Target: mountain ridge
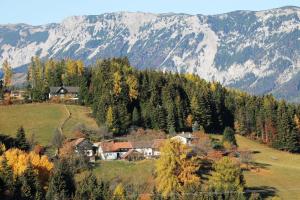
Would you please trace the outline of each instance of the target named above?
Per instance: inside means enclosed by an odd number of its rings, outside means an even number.
[[[59,59],[65,58],[82,59],[86,64],[90,64],[99,59],[111,57],[128,57],[133,66],[142,69],[150,68],[155,70],[170,71],[182,73],[194,73],[209,81],[218,81],[227,86],[241,89],[254,94],[263,94],[272,93],[278,98],[284,98],[290,101],[299,101],[300,69],[300,8],[295,6],[288,6],[270,10],[260,11],[235,11],[222,14],[210,15],[175,13],[167,13],[159,14],[139,12],[122,12],[106,13],[99,15],[72,16],[65,19],[60,23],[51,23],[33,26],[25,24],[18,24],[0,25],[0,65],[6,58],[15,67],[25,66],[29,63],[32,56],[37,55],[44,59],[52,58]]]

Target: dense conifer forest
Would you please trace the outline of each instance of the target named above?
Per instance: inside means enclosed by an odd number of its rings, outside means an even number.
[[[299,105],[286,103],[284,100],[278,101],[272,95],[258,96],[252,96],[243,92],[227,88],[216,82],[210,83],[195,75],[189,74],[177,74],[148,70],[139,71],[131,66],[127,58],[117,58],[102,60],[90,66],[85,68],[82,61],[68,59],[60,61],[51,60],[43,61],[34,57],[28,71],[28,95],[34,101],[46,101],[50,86],[59,86],[64,85],[80,87],[79,104],[92,106],[93,113],[99,124],[105,125],[117,136],[124,135],[132,128],[139,127],[163,130],[170,134],[183,131],[190,131],[199,127],[210,133],[221,133],[227,127],[232,127],[238,133],[281,150],[293,152],[299,151],[300,131],[300,109]]]

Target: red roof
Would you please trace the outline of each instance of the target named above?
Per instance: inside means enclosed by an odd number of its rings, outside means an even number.
[[[131,143],[129,142],[101,142],[100,147],[101,145],[102,150],[105,152],[113,152],[117,151],[121,149],[132,149],[133,147]]]

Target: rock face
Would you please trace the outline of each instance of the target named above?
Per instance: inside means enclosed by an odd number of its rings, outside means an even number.
[[[67,58],[82,59],[89,64],[100,58],[127,56],[132,64],[141,69],[149,68],[166,71],[194,73],[205,79],[218,81],[227,86],[241,89],[256,94],[272,93],[279,98],[283,98],[293,101],[300,101],[300,7],[284,7],[276,9],[255,12],[249,11],[237,11],[224,14],[209,16],[200,15],[135,13],[124,12],[104,14],[95,16],[79,16],[67,18],[61,24],[50,24],[39,26],[32,26],[24,24],[8,25],[0,25],[0,66],[4,59],[8,59],[14,68],[18,68],[18,72],[24,72],[24,67],[29,63],[32,56],[37,55],[43,58]]]

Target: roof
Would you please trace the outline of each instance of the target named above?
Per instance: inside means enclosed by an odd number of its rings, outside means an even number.
[[[135,141],[137,142],[132,142],[132,144],[133,148],[137,149],[146,148],[151,148],[153,144],[153,141]]]
[[[74,145],[76,146],[85,140],[87,138],[79,138],[75,140]]]
[[[131,143],[129,142],[101,142],[100,147],[101,145],[102,150],[105,152],[115,152],[121,149],[132,149],[133,147]]]
[[[69,144],[74,148],[77,147],[75,148],[86,149],[92,149],[92,147],[93,147],[91,142],[88,139],[84,138],[70,138],[72,139],[67,139],[64,143],[64,145]],[[83,144],[83,146],[80,146],[80,144]],[[85,141],[87,142],[84,142]]]
[[[159,149],[162,145],[163,147],[163,143],[167,140],[165,139],[156,139],[153,141],[152,148],[155,149]]]
[[[50,87],[50,93],[58,93],[60,89],[64,89],[68,91],[66,92],[73,93],[78,93],[79,91],[79,87],[67,86],[62,86],[60,87]]]

